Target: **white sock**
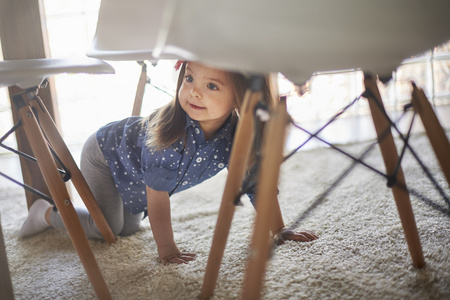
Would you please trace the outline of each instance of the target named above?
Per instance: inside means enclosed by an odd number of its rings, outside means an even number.
[[[42,199],[37,199],[32,205],[29,210],[29,213],[27,218],[21,227],[19,235],[22,237],[30,236],[38,233],[51,226],[47,222],[45,218],[45,214],[48,208],[52,207],[52,205],[46,201]]]

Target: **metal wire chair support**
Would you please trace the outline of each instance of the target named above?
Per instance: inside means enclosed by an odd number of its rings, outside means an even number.
[[[325,199],[343,180],[358,164],[358,161],[354,160],[351,164],[342,174],[337,177],[337,178],[322,194],[316,198],[313,202],[303,213],[298,216],[295,220],[288,228],[292,230],[296,229],[304,219],[306,219],[312,211],[320,205]],[[374,149],[377,144],[378,143],[374,142],[366,148],[364,152],[358,157],[358,160],[362,160]]]
[[[20,119],[17,123],[0,138],[0,147],[1,147],[19,156],[20,157],[37,164],[37,159],[31,155],[13,148],[4,144],[4,142],[10,135],[14,133],[23,126],[22,122]],[[55,204],[52,198],[38,190],[28,185],[18,181],[0,171],[0,175],[23,188],[37,195],[41,198],[47,201],[52,204]],[[66,182],[71,179],[71,174],[60,158],[55,152],[53,148],[50,143],[46,141],[47,145],[48,145],[53,157],[57,163],[61,168],[58,168],[58,172],[62,175],[62,179]],[[33,88],[14,95],[13,98],[17,108],[19,108],[25,104],[21,96],[26,93],[30,95],[30,100],[37,100],[38,98],[36,89]],[[32,110],[35,115],[38,122],[39,122],[38,114],[36,112],[34,108]],[[40,108],[41,106],[40,101],[37,101]]]
[[[54,202],[52,198],[38,190],[33,188],[28,185],[18,181],[11,177],[7,175],[0,171],[0,175],[14,183],[20,186],[26,190],[31,192],[37,195],[41,198],[47,201],[53,205],[54,205]]]
[[[318,197],[313,202],[293,223],[289,228],[294,229],[317,207],[323,202],[326,197],[335,189],[358,163],[375,173],[383,177],[387,180],[387,185],[390,189],[395,185],[407,191],[429,206],[449,216],[450,216],[450,198],[446,194],[443,189],[417,154],[412,147],[409,142],[416,114],[414,110],[406,135],[399,130],[396,124],[406,115],[407,111],[412,110],[412,105],[409,103],[404,106],[403,112],[396,121],[392,121],[383,108],[382,111],[384,116],[388,121],[390,125],[379,137],[376,142],[372,143],[360,156],[356,157],[319,137],[319,133],[329,126],[362,97],[366,98],[372,96],[370,91],[366,91],[359,96],[333,116],[319,129],[316,132],[312,133],[291,121],[291,124],[309,135],[308,139],[285,157],[284,162],[291,157],[313,138],[317,139],[333,149],[350,158],[353,162],[327,189],[327,190]],[[395,179],[402,162],[407,149],[408,149],[423,171],[449,207],[448,209],[415,190],[399,183]],[[393,175],[389,175],[367,164],[363,160],[374,148],[379,142],[383,141],[390,132],[392,127],[398,133],[400,138],[404,143]],[[256,185],[255,179],[244,182],[241,192],[236,198],[235,205],[240,204],[240,198]],[[257,172],[260,159],[260,155],[258,155],[257,163],[253,167],[249,174],[256,174]],[[376,104],[381,108],[380,102]]]
[[[403,140],[404,144],[401,154],[399,158],[393,175],[388,177],[388,186],[391,187],[395,184],[395,179],[401,164],[406,147],[409,150],[421,167],[424,172],[450,208],[450,197],[446,195],[443,189],[431,174],[428,169],[408,142],[411,132],[416,113],[415,109],[411,122],[410,127],[406,136],[404,136],[397,126],[398,120],[394,123],[388,115],[386,111],[379,101],[374,101],[392,128],[398,133],[399,137]],[[363,94],[364,97],[369,97],[375,100],[377,99],[370,90],[366,90]],[[404,113],[408,110],[413,108],[412,103],[409,103],[404,106]]]
[[[380,136],[377,142],[372,143],[363,153],[362,155],[356,158],[344,151],[318,137],[318,133],[324,129],[324,127],[312,135],[306,130],[295,124],[296,127],[311,135],[308,141],[313,137],[318,139],[339,152],[351,158],[353,161],[352,165],[343,172],[327,189],[327,190],[314,200],[312,204],[301,214],[297,217],[289,229],[296,229],[305,218],[324,201],[325,197],[329,195],[350,172],[358,163],[366,167],[375,172],[375,173],[388,179],[388,187],[392,188],[395,185],[407,191],[429,206],[441,212],[450,217],[450,202],[449,198],[423,162],[408,142],[411,134],[412,128],[415,118],[416,113],[415,110],[406,136],[405,136],[398,130],[397,126],[393,126],[399,133],[401,138],[404,142],[404,146],[402,149],[396,169],[398,170],[407,147],[433,185],[445,201],[449,206],[449,209],[439,204],[412,188],[409,188],[405,185],[398,182],[393,182],[390,176],[369,166],[362,161],[365,156],[381,141],[388,135],[390,128],[387,128]],[[386,115],[390,123],[395,125],[397,123],[403,118],[411,106],[412,105],[405,105],[403,114],[394,122]],[[286,159],[293,155],[291,153]],[[331,123],[332,122],[328,122],[327,126]]]
[[[356,97],[353,101],[342,109],[336,114],[331,118],[330,118],[328,122],[323,125],[320,129],[313,134],[308,134],[310,135],[308,139],[286,156],[284,160],[286,161],[288,159],[298,151],[307,143],[312,139],[318,136],[318,134],[331,124],[360,99],[362,95]],[[292,124],[294,124],[295,125],[296,124],[292,122]]]
[[[3,143],[8,137],[22,126],[22,122],[19,120],[7,133],[0,138],[0,147],[1,147],[15,154],[32,162],[37,163],[37,159],[33,156],[13,148],[8,146]],[[61,167],[61,169],[58,168],[59,173],[61,174],[64,181],[66,182],[71,179],[71,174],[70,172],[65,166],[59,157],[54,151],[50,144],[47,142],[55,160]]]

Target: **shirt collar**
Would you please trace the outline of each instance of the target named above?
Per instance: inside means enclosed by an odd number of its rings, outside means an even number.
[[[187,129],[189,127],[194,126],[199,127],[198,121],[191,119],[187,113],[185,113],[185,129]]]
[[[214,141],[214,140],[223,138],[226,139],[227,143],[231,143],[233,139],[234,131],[235,129],[232,122],[232,115],[230,115],[222,126],[219,130],[211,140]],[[186,130],[190,127],[198,128],[201,132],[204,137],[204,133],[199,125],[198,121],[191,119],[188,114],[185,114],[186,118],[185,128]]]

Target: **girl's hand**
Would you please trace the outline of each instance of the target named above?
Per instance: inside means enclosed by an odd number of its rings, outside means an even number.
[[[281,245],[285,243],[285,241],[309,242],[315,240],[319,238],[314,232],[307,230],[296,232],[292,230],[285,228],[280,229],[275,236],[275,237],[277,244],[277,245]]]
[[[183,252],[179,252],[175,254],[167,257],[161,258],[161,263],[162,261],[163,265],[174,264],[187,264],[191,261],[194,261],[196,258],[196,254],[192,253]]]

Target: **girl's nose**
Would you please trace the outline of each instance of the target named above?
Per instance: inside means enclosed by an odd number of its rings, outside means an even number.
[[[198,88],[197,87],[193,87],[191,90],[191,95],[197,98],[201,98],[201,94]]]

